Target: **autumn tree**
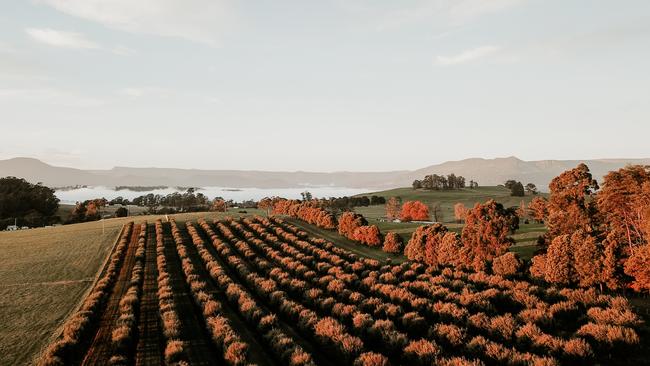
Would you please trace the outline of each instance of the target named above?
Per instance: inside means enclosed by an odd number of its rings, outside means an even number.
[[[650,219],[650,167],[646,166],[634,165],[610,172],[604,178],[602,189],[597,193],[597,202],[599,210],[603,216],[603,223],[608,234],[613,234],[617,239],[626,243],[631,250],[634,246],[646,244],[650,238],[646,233],[648,223]]]
[[[603,274],[603,260],[602,247],[592,235],[582,230],[578,230],[571,235],[567,234],[555,237],[548,247],[546,254],[541,254],[533,258],[533,265],[530,272],[537,277],[543,277],[547,282],[564,285],[577,285],[581,287],[589,287],[605,283],[608,279]],[[543,263],[543,268],[539,265]]]
[[[218,198],[215,198],[212,203],[210,210],[212,211],[219,212],[226,212],[227,208],[226,202],[222,199]]]
[[[543,223],[548,215],[548,210],[547,208],[548,202],[545,198],[541,197],[534,197],[528,206],[528,210],[529,216],[539,223]]]
[[[650,243],[634,247],[632,253],[625,263],[625,273],[634,278],[630,286],[630,287],[639,292],[650,292]]]
[[[383,251],[389,253],[397,254],[402,253],[403,249],[403,241],[401,237],[394,232],[388,232],[385,237],[383,247]]]
[[[444,237],[448,232],[448,228],[445,226],[438,223],[430,225],[426,225],[418,227],[411,237],[405,248],[404,252],[408,259],[423,262],[433,266],[438,265],[438,259],[437,257],[439,249]]]
[[[571,263],[572,259],[570,237],[568,233],[554,238],[548,247],[546,255],[546,265],[544,273],[544,278],[547,282],[568,285],[573,277],[573,273]]]
[[[412,221],[425,221],[429,220],[429,210],[428,206],[423,203],[419,201],[406,201],[402,206],[400,214],[400,220],[405,222]]]
[[[504,254],[495,258],[492,263],[492,269],[493,273],[498,275],[505,276],[511,276],[517,274],[520,270],[523,264],[518,257],[516,253],[508,252]]]
[[[356,228],[353,233],[352,239],[357,241],[365,245],[372,246],[378,246],[382,244],[381,236],[379,228],[375,225],[367,225],[365,226],[360,226]]]
[[[464,221],[467,213],[467,209],[465,205],[464,204],[459,202],[454,205],[454,216],[457,223],[460,223]]]
[[[387,219],[392,221],[393,220],[398,218],[400,214],[401,206],[401,199],[398,197],[390,197],[386,203],[386,215]]]
[[[366,226],[368,223],[366,219],[362,215],[351,212],[344,212],[338,219],[338,230],[339,234],[354,240],[354,233],[357,228],[361,226]]]
[[[500,204],[493,200],[490,200],[483,204],[477,203],[472,209],[468,211],[466,218],[466,223],[462,231],[461,237],[463,244],[463,255],[465,264],[472,267],[477,270],[484,270],[486,261],[490,261],[495,257],[504,254],[514,241],[509,235],[513,228],[513,215]]]
[[[258,209],[265,210],[268,216],[270,214],[270,210],[272,210],[274,205],[274,201],[272,198],[266,197],[259,201],[257,205]]]
[[[583,230],[587,232],[591,232],[595,230],[597,226],[595,201],[591,198],[599,187],[596,181],[592,176],[588,168],[585,164],[580,164],[575,168],[564,172],[552,180],[549,186],[550,190],[550,196],[547,207],[548,209],[548,215],[547,224],[548,228],[547,237],[551,240],[557,236],[566,234],[570,235],[579,230]]]

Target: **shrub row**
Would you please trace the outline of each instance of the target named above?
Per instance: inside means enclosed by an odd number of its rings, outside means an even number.
[[[162,221],[158,219],[155,224],[156,236],[156,246],[158,278],[157,277],[159,311],[162,322],[163,332],[166,342],[164,354],[166,363],[169,364],[187,362],[187,358],[184,352],[186,344],[181,338],[181,325],[174,298],[174,293],[171,284],[170,275],[168,271],[167,259],[165,253],[164,235]]]
[[[135,252],[135,259],[131,274],[129,286],[125,295],[120,299],[119,308],[119,315],[112,333],[113,355],[110,359],[110,364],[115,365],[125,365],[130,364],[130,360],[134,349],[134,341],[137,330],[139,315],[139,307],[142,291],[142,286],[144,278],[144,265],[146,249],[147,233],[147,223],[143,222],[140,227],[140,231],[137,248]]]
[[[175,221],[171,220],[172,235],[176,244],[177,252],[181,260],[182,268],[185,279],[195,302],[202,310],[204,319],[208,329],[212,337],[213,342],[222,353],[224,361],[229,365],[234,366],[246,365],[250,363],[248,351],[249,346],[230,325],[228,321],[221,313],[222,306],[208,291],[208,284],[197,272],[194,264],[189,256],[187,247],[180,231]]]

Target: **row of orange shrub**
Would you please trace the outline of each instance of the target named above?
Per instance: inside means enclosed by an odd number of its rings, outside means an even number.
[[[135,346],[134,341],[138,326],[140,298],[142,293],[142,286],[144,278],[144,267],[147,236],[147,224],[145,220],[140,226],[140,232],[138,240],[138,245],[135,252],[135,261],[131,272],[131,276],[128,289],[125,295],[120,299],[119,308],[119,315],[115,327],[112,332],[113,354],[109,362],[114,365],[125,365],[130,364],[131,357]]]
[[[207,282],[197,271],[195,264],[190,257],[188,249],[182,236],[181,232],[176,223],[172,219],[171,224],[172,235],[176,244],[177,252],[181,260],[182,268],[184,276],[193,298],[198,307],[202,309],[203,315],[214,344],[222,353],[224,361],[231,366],[237,366],[250,364],[249,346],[230,325],[228,320],[221,313],[222,305],[211,293]]]
[[[129,222],[123,227],[120,239],[111,256],[107,268],[84,301],[80,308],[64,324],[62,333],[58,340],[51,344],[45,351],[40,360],[40,365],[68,365],[83,355],[82,345],[91,335],[96,328],[103,309],[117,278],[126,253],[133,227],[133,222]]]
[[[156,236],[156,246],[158,278],[157,277],[159,311],[162,322],[163,334],[166,340],[164,355],[167,364],[187,362],[187,357],[184,352],[186,343],[181,338],[181,325],[174,297],[174,292],[171,286],[171,278],[168,269],[167,258],[165,254],[165,249],[163,225],[161,220],[157,220],[155,224]]]

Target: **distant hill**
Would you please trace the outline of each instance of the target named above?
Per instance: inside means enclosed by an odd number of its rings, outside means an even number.
[[[524,161],[514,157],[489,159],[474,158],[457,161],[451,161],[417,170],[408,174],[409,180],[419,179],[427,174],[447,174],[452,173],[463,176],[469,179],[473,179],[483,186],[491,186],[502,184],[509,179],[515,179],[525,184],[530,182],[535,184],[542,190],[547,190],[548,185],[552,179],[565,171],[573,168],[582,163],[587,164],[593,176],[600,182],[609,171],[616,170],[630,164],[650,165],[650,159],[604,159],[582,160],[554,160]]]
[[[587,164],[599,182],[608,171],[618,169],[628,164],[641,164],[650,165],[650,159],[620,159],[524,161],[514,157],[490,159],[474,158],[457,161],[451,161],[412,171],[364,172],[289,172],[187,169],[165,168],[140,168],[118,167],[108,170],[85,170],[53,166],[32,158],[14,158],[0,161],[0,176],[15,176],[24,178],[31,182],[41,182],[46,185],[56,187],[80,185],[127,186],[152,186],[157,185],[180,186],[219,186],[243,188],[283,188],[325,185],[354,188],[390,188],[410,186],[414,179],[420,179],[427,174],[448,174],[453,173],[476,181],[483,186],[492,186],[501,184],[508,179],[516,179],[524,183],[532,182],[544,191],[552,178],[582,162]]]

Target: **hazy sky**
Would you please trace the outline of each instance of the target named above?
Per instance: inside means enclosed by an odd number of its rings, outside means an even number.
[[[109,168],[116,165],[230,169],[295,170],[321,171],[414,169],[438,162],[474,157],[516,156],[526,160],[613,157],[650,157],[650,1],[585,0],[421,0],[381,1],[377,0],[271,1],[188,0],[0,0],[0,158],[32,156],[53,164],[86,168]]]

